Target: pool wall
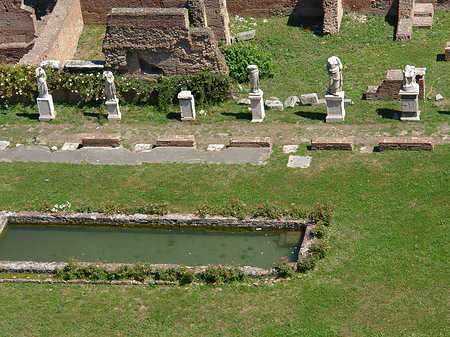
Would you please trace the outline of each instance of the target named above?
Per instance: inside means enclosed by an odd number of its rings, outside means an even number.
[[[0,212],[0,237],[7,224],[34,223],[38,225],[61,225],[74,226],[82,225],[87,226],[148,227],[187,227],[236,229],[240,228],[244,230],[261,228],[266,230],[295,229],[305,230],[298,254],[298,261],[308,255],[310,245],[318,239],[311,233],[315,222],[306,219],[294,220],[287,220],[249,219],[241,220],[237,218],[221,217],[208,217],[203,218],[193,215],[172,214],[158,217],[141,214],[129,215],[107,215],[99,213],[67,214],[45,214],[37,212],[27,212]],[[28,272],[39,273],[54,273],[56,268],[62,269],[68,264],[65,262],[6,261],[0,261],[0,267],[3,272],[18,273]],[[256,267],[244,266],[243,270],[245,274],[254,277],[268,276],[276,272],[272,269],[268,270]],[[127,263],[104,263],[100,264],[111,271]],[[175,268],[180,266],[175,264],[152,264],[151,267],[162,269]],[[201,273],[207,266],[192,267],[196,273]],[[96,262],[83,262],[82,264],[91,264]]]

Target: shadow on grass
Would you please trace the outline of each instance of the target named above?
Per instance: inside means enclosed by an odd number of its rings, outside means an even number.
[[[309,18],[305,18],[299,17],[292,13],[289,17],[287,25],[294,27],[298,27],[305,31],[311,31],[317,36],[323,36],[322,25],[323,20],[322,17]],[[301,11],[299,7],[304,0],[299,0],[296,6],[293,11],[293,13],[297,12],[297,13]]]
[[[303,111],[298,111],[294,113],[294,114],[300,117],[313,120],[320,120],[325,121],[326,115],[326,113],[311,112]]]
[[[397,28],[398,22],[398,17],[395,15],[389,15],[389,12],[388,15],[385,16],[385,22],[389,24],[389,25],[393,27],[393,40],[395,40]]]
[[[166,118],[172,120],[176,120],[181,121],[181,115],[180,113],[170,112],[171,113],[167,113]]]
[[[39,113],[17,113],[16,116],[21,117],[27,118],[31,120],[38,120],[39,118]]]
[[[450,115],[450,110],[444,111],[441,110],[437,112],[440,114]]]
[[[437,54],[436,59],[437,62],[445,61],[445,54]]]
[[[235,119],[240,120],[252,120],[252,114],[250,113],[238,112],[240,113],[231,113],[223,112],[222,115],[225,116],[235,117]]]
[[[98,119],[98,120],[103,119],[107,119],[107,116],[100,113],[87,112],[83,112],[83,115],[86,117]]]
[[[385,119],[389,119],[398,120],[398,118],[394,118],[394,114],[400,115],[400,111],[392,109],[383,109],[378,108],[377,110],[377,114],[383,118]]]

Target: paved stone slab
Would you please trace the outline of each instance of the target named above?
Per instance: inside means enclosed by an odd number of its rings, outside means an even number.
[[[9,147],[10,146],[10,142],[8,141],[0,141],[0,150],[3,150]]]
[[[149,150],[153,147],[152,146],[151,144],[136,144],[134,148],[134,151],[144,151]]]
[[[372,146],[362,146],[361,148],[360,146],[360,150],[359,148],[360,153],[373,153],[373,151],[374,147]]]
[[[156,145],[158,147],[194,147],[195,145],[195,137],[192,135],[165,135],[157,138]]]
[[[299,145],[284,145],[283,148],[283,153],[289,154],[287,153],[293,153],[297,152],[297,151],[299,147]]]
[[[100,61],[80,60],[67,60],[65,63],[64,68],[67,70],[101,70],[103,69],[105,65],[105,61]]]
[[[65,142],[67,143],[64,143],[61,150],[64,151],[68,151],[77,150],[79,146],[79,143],[71,143]]]
[[[228,148],[222,151],[212,152],[201,152],[191,147],[157,147],[151,150],[138,152],[132,152],[124,148],[98,147],[88,147],[73,151],[61,151],[51,152],[47,147],[39,146],[24,146],[4,150],[0,152],[0,162],[20,161],[29,162],[54,162],[77,163],[87,163],[105,165],[138,165],[145,163],[180,162],[184,163],[239,164],[244,164],[249,163],[255,165],[264,165],[270,157],[271,148]]]
[[[297,156],[291,155],[290,154],[289,159],[287,166],[291,168],[306,168],[310,166],[311,160],[312,158],[309,156]]]
[[[236,103],[239,105],[251,105],[251,100],[247,98],[244,98],[240,100]]]
[[[207,148],[207,151],[221,151],[223,148],[224,150],[225,144],[209,144]]]
[[[256,30],[251,30],[243,32],[237,34],[236,38],[239,40],[244,41],[252,39],[254,39],[256,35]]]

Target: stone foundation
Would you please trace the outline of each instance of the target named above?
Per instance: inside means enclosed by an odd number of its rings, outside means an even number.
[[[326,34],[335,35],[339,33],[340,27],[341,22],[343,14],[342,0],[323,0],[324,15],[323,22],[323,33]]]
[[[195,137],[192,135],[177,135],[173,136],[167,135],[166,136],[162,136],[158,137],[156,142],[156,146],[161,147],[195,147]]]
[[[352,138],[348,137],[315,137],[311,139],[311,150],[344,150],[353,151],[354,146]]]
[[[428,151],[434,151],[434,143],[432,137],[385,137],[380,139],[379,144],[379,151],[390,150],[414,150],[421,151],[419,150]]]
[[[269,149],[272,145],[272,142],[270,137],[235,137],[230,140],[230,147],[244,147],[248,148],[249,147],[253,148],[269,147]]]
[[[110,135],[96,135],[94,136],[87,136],[82,138],[82,147],[119,147],[121,144],[121,138],[120,136]]]

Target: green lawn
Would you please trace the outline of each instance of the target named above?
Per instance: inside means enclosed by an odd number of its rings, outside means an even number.
[[[259,201],[286,201],[310,207],[318,201],[329,200],[337,206],[330,240],[331,250],[314,271],[300,278],[267,286],[230,285],[177,287],[77,285],[0,284],[0,331],[3,336],[170,335],[201,336],[205,335],[240,336],[450,336],[450,145],[438,145],[434,152],[376,152],[368,154],[330,151],[310,152],[303,143],[297,154],[313,156],[309,169],[290,169],[286,167],[288,157],[276,145],[268,165],[147,164],[140,166],[108,166],[32,163],[0,163],[0,209],[25,209],[30,200],[61,202],[69,201],[90,204],[94,210],[103,210],[107,199],[123,204],[139,198],[153,203],[168,201],[170,212],[191,213],[204,201],[216,206],[232,198]],[[393,42],[394,27],[382,18],[369,16],[366,24],[356,23],[345,14],[340,36],[326,37],[316,36],[303,25],[288,26],[288,18],[272,18],[266,23],[257,19],[258,42],[273,55],[276,77],[260,82],[266,97],[277,96],[282,99],[294,94],[317,92],[322,96],[327,82],[326,59],[334,54],[340,57],[346,67],[344,74],[344,90],[356,103],[348,108],[346,124],[390,128],[395,121],[376,109],[398,109],[399,102],[368,102],[359,100],[368,85],[379,85],[388,69],[403,68],[407,64],[427,67],[427,91],[442,94],[446,99],[438,105],[421,101],[423,123],[413,124],[431,134],[438,126],[449,127],[450,62],[437,61],[437,55],[443,53],[450,26],[450,12],[437,12],[432,30],[414,30],[412,42]],[[269,114],[266,124],[298,126],[324,123],[324,109],[297,107],[295,111]],[[250,121],[238,118],[247,109],[228,103],[214,108],[199,123],[209,123],[220,132],[225,119],[235,120],[236,128],[246,127]],[[0,115],[0,136],[25,134],[38,121],[12,113],[7,116]],[[147,123],[183,132],[184,124],[163,117],[149,120],[135,113],[135,121],[124,116],[124,123],[130,128]],[[85,115],[70,107],[74,118],[57,116],[74,129],[86,127]]]

